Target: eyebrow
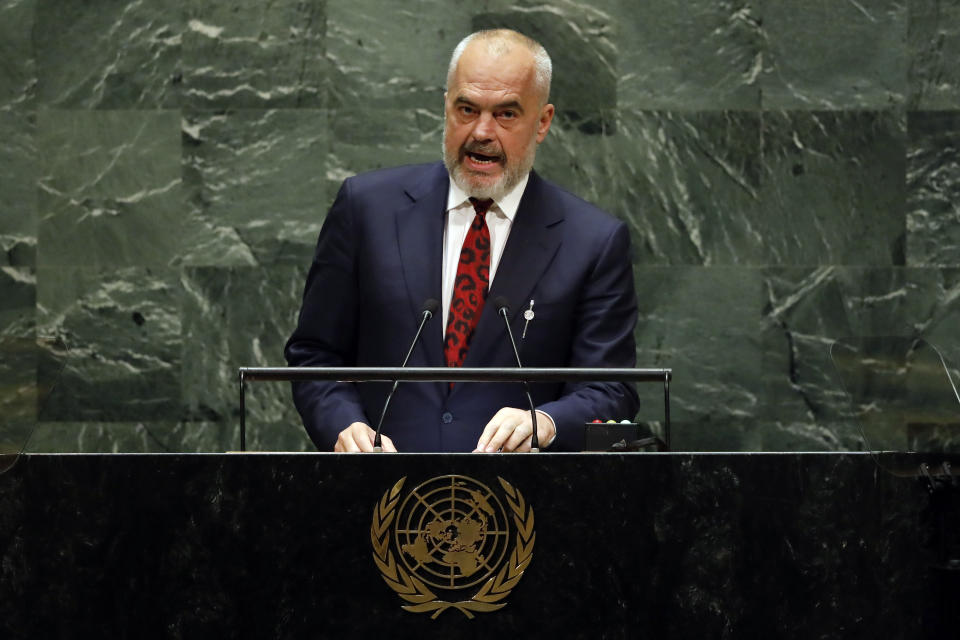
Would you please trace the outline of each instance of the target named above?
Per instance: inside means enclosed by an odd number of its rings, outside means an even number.
[[[522,106],[518,100],[511,100],[501,103],[495,104],[493,107],[494,110],[513,109],[522,113],[524,111]],[[478,106],[477,103],[462,95],[458,95],[455,100],[455,104],[465,104],[471,106]]]

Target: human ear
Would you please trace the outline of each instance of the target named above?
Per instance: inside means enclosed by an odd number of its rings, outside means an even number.
[[[541,109],[538,123],[537,134],[537,142],[539,143],[544,140],[551,125],[553,117],[555,113],[555,107],[551,104],[545,104]]]

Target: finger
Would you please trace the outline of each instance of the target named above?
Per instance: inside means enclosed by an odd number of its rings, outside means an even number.
[[[487,452],[494,452],[503,449],[517,428],[522,426],[522,416],[518,416],[515,410],[505,414],[501,417],[501,421],[497,427],[484,450]]]
[[[374,431],[366,424],[357,422],[353,423],[339,434],[334,450],[341,452],[373,452],[373,441]]]
[[[520,423],[514,429],[502,446],[502,450],[506,452],[523,451],[529,451],[532,432],[532,426],[529,414],[526,414]]]
[[[515,409],[505,407],[500,409],[491,419],[486,426],[477,445],[476,452],[497,452],[512,431],[513,416]]]
[[[353,438],[358,447],[361,452],[373,452],[373,444],[375,433],[369,426],[361,423],[355,423],[354,427],[352,430]]]
[[[398,451],[390,438],[386,436],[381,436],[382,451],[392,453],[397,453]]]
[[[485,452],[492,438],[497,431],[507,409],[503,408],[496,413],[487,424],[482,432],[475,449],[474,452]]]
[[[335,452],[345,452],[350,453],[359,452],[360,450],[356,443],[354,441],[349,431],[345,430],[339,434],[334,449]]]

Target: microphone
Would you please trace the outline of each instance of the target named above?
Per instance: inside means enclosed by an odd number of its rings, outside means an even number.
[[[425,325],[433,316],[440,307],[440,303],[435,299],[429,297],[421,306],[421,320],[416,333],[405,357],[401,365],[401,368],[406,366],[411,354],[421,335]],[[399,380],[395,380],[391,389],[387,397],[379,420],[376,429],[374,439],[374,452],[382,452],[381,428],[391,400],[398,387]]]
[[[498,314],[503,317],[509,339],[514,353],[518,368],[523,368],[520,357],[509,322],[509,302],[504,296],[499,296],[493,300]],[[529,404],[532,423],[531,450],[534,453],[539,452],[539,440],[537,426],[537,416],[534,404],[530,393],[528,380],[523,381],[524,388]]]

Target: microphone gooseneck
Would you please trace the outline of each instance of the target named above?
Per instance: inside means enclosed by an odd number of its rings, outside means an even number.
[[[441,305],[436,299],[428,298],[421,306],[421,320],[416,333],[403,361],[400,367],[405,367],[410,359],[412,352],[420,337],[425,325],[434,315]],[[376,429],[374,439],[374,452],[382,452],[382,444],[381,431],[384,419],[391,400],[398,387],[399,380],[394,380],[393,385],[385,401]]]
[[[502,296],[498,296],[494,301],[498,315],[503,317],[506,329],[515,357],[518,368],[522,368],[522,363],[510,325],[509,318],[509,312],[510,306],[508,300]],[[537,415],[530,391],[528,381],[523,380],[524,390],[528,400],[530,410],[532,426],[531,445],[531,452],[539,452],[539,441],[537,423]]]

